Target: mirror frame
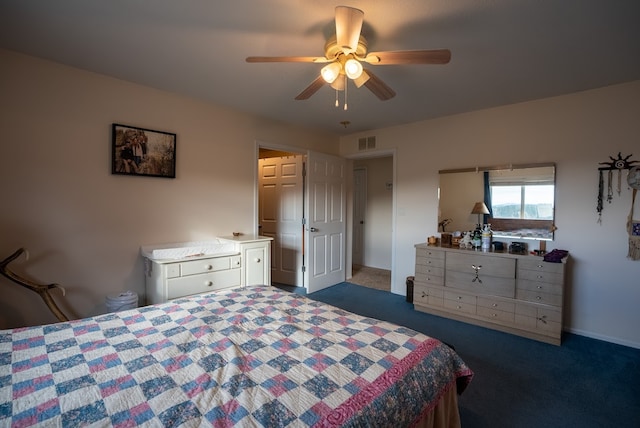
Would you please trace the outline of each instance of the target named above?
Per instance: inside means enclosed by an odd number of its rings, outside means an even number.
[[[502,238],[516,240],[553,241],[555,228],[556,168],[555,163],[533,163],[531,164],[515,164],[479,167],[439,170],[438,201],[438,232],[445,232],[447,215],[441,211],[443,206],[442,179],[443,174],[468,173],[482,173],[489,171],[510,170],[549,167],[553,167],[554,200],[553,220],[500,219],[495,219],[487,217],[485,223],[490,223],[494,238]],[[480,201],[484,198],[466,196],[464,202],[466,208],[468,204],[468,216],[462,221],[453,222],[446,232],[459,231],[466,231],[467,228],[457,228],[459,224],[468,225],[471,217],[477,215],[470,212],[475,202]],[[472,224],[478,224],[475,220]],[[447,207],[452,206],[448,203]]]

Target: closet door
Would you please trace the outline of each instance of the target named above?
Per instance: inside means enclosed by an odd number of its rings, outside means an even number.
[[[271,280],[276,283],[299,286],[303,286],[303,274],[302,270],[303,262],[303,155],[259,159],[259,215],[260,235],[273,238],[271,262]]]

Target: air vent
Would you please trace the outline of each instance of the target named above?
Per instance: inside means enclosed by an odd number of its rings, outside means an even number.
[[[358,139],[358,151],[375,149],[376,145],[376,138],[375,136],[371,136],[369,137],[363,137]]]

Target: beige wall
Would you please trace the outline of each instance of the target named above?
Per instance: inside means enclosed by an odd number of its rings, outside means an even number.
[[[378,150],[396,149],[396,159],[395,266],[392,288],[395,293],[405,294],[405,277],[413,274],[414,245],[437,233],[437,204],[438,170],[515,163],[555,162],[557,166],[556,223],[558,228],[555,241],[547,247],[569,250],[571,254],[566,299],[566,325],[571,331],[593,337],[633,346],[640,347],[640,312],[636,309],[640,298],[640,262],[627,259],[627,236],[624,225],[631,205],[631,191],[624,185],[620,197],[616,193],[611,204],[605,203],[601,224],[597,223],[596,206],[599,162],[610,161],[609,156],[634,154],[632,159],[640,161],[638,136],[640,132],[640,81],[557,97],[367,132],[366,136],[376,135]],[[357,153],[357,139],[366,135],[355,134],[341,138],[341,156],[352,156]]]
[[[0,259],[22,246],[30,250],[31,260],[20,259],[10,265],[17,271],[39,282],[56,282],[66,286],[67,296],[59,301],[63,310],[73,318],[101,313],[104,309],[104,297],[108,294],[130,289],[142,294],[144,290],[143,261],[139,254],[140,245],[204,239],[237,231],[251,233],[254,229],[255,173],[257,169],[256,142],[311,149],[332,154],[339,152],[337,138],[213,106],[179,96],[6,51],[0,49],[0,131],[0,182],[2,199],[0,213]],[[110,175],[110,136],[112,122],[177,133],[177,178],[171,179]],[[35,294],[0,277],[0,328],[56,321]]]

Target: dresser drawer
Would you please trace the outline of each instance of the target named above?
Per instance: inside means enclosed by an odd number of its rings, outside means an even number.
[[[181,276],[191,275],[230,269],[231,267],[231,257],[214,257],[216,258],[201,259],[180,263],[180,270]]]
[[[539,271],[562,274],[564,271],[564,263],[552,263],[543,261],[541,258],[533,257],[529,258],[518,259],[518,269],[525,269],[530,270]]]
[[[416,248],[416,257],[423,258],[428,258],[444,260],[445,258],[445,252],[440,250],[435,250],[428,248]]]
[[[465,303],[457,301],[444,299],[444,307],[449,310],[460,313],[467,314],[476,314],[476,304]]]
[[[490,276],[505,278],[515,278],[516,270],[516,260],[511,258],[483,255],[485,253],[474,253],[476,252],[462,253],[452,252],[447,255],[446,271],[474,272],[473,266],[479,267],[479,273]]]
[[[524,290],[528,291],[541,292],[560,295],[563,294],[563,285],[561,284],[531,281],[529,280],[518,279],[516,283],[517,290]]]
[[[492,321],[492,322],[507,323],[514,323],[515,313],[513,312],[503,311],[496,309],[479,306],[477,306],[477,315]]]
[[[519,267],[517,273],[519,279],[523,279],[533,281],[549,283],[558,285],[563,284],[563,273],[558,273],[543,271],[538,271],[530,270]]]
[[[481,296],[477,296],[477,303],[478,307],[482,307],[507,312],[515,313],[515,301],[510,301]]]
[[[414,284],[414,289],[413,300],[414,304],[426,304],[426,305],[442,307],[443,305],[443,300],[444,292],[442,288],[436,287],[430,287],[426,285],[416,282]]]
[[[515,297],[519,300],[523,300],[532,302],[537,303],[546,304],[554,306],[561,306],[563,296],[558,294],[553,294],[535,291],[531,291],[518,289]]]
[[[415,280],[418,281],[436,285],[444,285],[444,268],[438,268],[430,267],[426,266],[416,265],[415,274]]]
[[[444,290],[444,299],[457,302],[461,302],[467,304],[472,304],[475,306],[477,303],[477,298],[475,295],[463,293],[459,293],[454,291]]]
[[[511,298],[515,297],[515,278],[494,277],[486,275],[481,270],[478,275],[478,279],[476,279],[475,273],[469,273],[456,271],[446,270],[446,287],[451,287],[482,294],[506,297]]]
[[[191,275],[167,280],[167,299],[170,300],[189,295],[210,292],[224,288],[236,286],[240,284],[240,269],[236,268],[197,275]]]
[[[420,266],[424,267],[443,268],[444,268],[445,263],[445,259],[436,258],[432,258],[416,257],[416,267]]]
[[[516,304],[515,323],[520,326],[529,330],[540,331],[555,337],[561,337],[562,316],[560,310],[541,306],[522,304]]]

